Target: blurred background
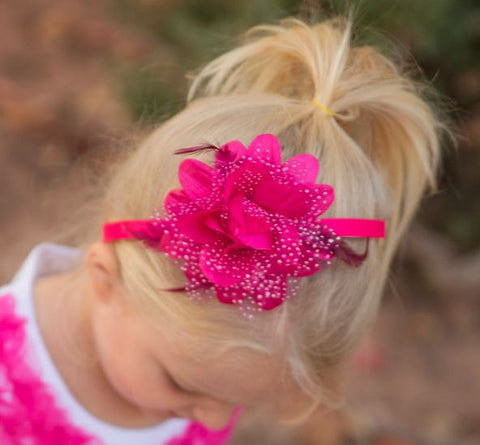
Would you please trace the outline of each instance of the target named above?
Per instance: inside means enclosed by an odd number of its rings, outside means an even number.
[[[446,146],[439,191],[424,198],[420,211],[398,253],[376,325],[352,363],[344,408],[335,414],[320,413],[302,427],[288,428],[260,415],[244,417],[232,444],[319,445],[414,445],[471,445],[480,443],[480,5],[479,0],[316,1],[282,0],[24,0],[15,2],[0,1],[0,283],[8,282],[34,244],[51,239],[66,213],[75,209],[74,190],[86,182],[83,170],[76,167],[86,159],[120,143],[129,133],[147,128],[183,107],[188,80],[184,75],[235,45],[238,36],[251,26],[295,14],[307,19],[326,13],[343,12],[348,5],[356,7],[358,28],[366,30],[364,42],[388,41],[386,52],[395,45],[409,63],[418,65],[425,78],[450,99],[450,113],[459,141],[458,147]]]

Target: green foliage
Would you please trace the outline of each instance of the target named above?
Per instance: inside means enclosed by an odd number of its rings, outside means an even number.
[[[235,37],[250,27],[261,22],[272,22],[288,14],[288,0],[268,0],[262,1],[250,0],[234,2],[218,0],[186,0],[175,2],[152,2],[142,6],[138,3],[127,0],[113,0],[111,9],[119,19],[148,32],[163,50],[153,53],[148,60],[140,60],[137,65],[115,66],[124,86],[122,93],[134,120],[140,119],[146,123],[153,122],[164,116],[178,111],[183,103],[187,84],[185,74],[234,45]]]
[[[183,102],[180,98],[182,93],[176,84],[159,76],[159,71],[154,67],[146,67],[142,69],[123,69],[118,68],[118,73],[122,76],[121,83],[123,87],[121,92],[129,108],[132,115],[136,120],[148,125],[154,122],[158,122],[167,116],[173,114],[182,108]]]

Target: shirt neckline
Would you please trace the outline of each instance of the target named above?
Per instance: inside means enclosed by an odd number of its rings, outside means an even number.
[[[188,419],[175,418],[164,421],[157,425],[141,428],[128,428],[114,425],[106,422],[93,415],[78,402],[65,383],[56,367],[44,342],[37,323],[33,298],[33,287],[36,280],[45,275],[66,271],[79,261],[85,256],[82,250],[52,243],[40,243],[32,249],[12,281],[13,286],[18,288],[20,297],[16,299],[18,313],[28,319],[26,326],[29,340],[31,340],[43,373],[42,377],[44,381],[55,389],[59,402],[66,407],[72,422],[87,428],[89,433],[96,435],[100,438],[106,438],[116,445],[128,444],[151,440],[155,435],[155,442],[150,442],[154,445],[161,443],[162,438],[167,439],[182,433],[189,422]]]

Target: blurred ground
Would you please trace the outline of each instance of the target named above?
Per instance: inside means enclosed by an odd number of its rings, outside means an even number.
[[[471,97],[479,99],[480,83],[478,65],[451,76],[451,92],[467,103],[470,111],[465,114],[462,128],[466,135],[453,162],[456,168],[446,173],[447,182],[437,197],[430,199],[402,245],[377,323],[354,362],[344,410],[330,415],[320,414],[301,428],[287,429],[260,417],[245,416],[234,439],[233,444],[311,445],[361,444],[376,445],[471,445],[480,443],[480,251],[477,240],[478,224],[472,230],[468,223],[478,217],[480,108]],[[194,50],[184,41],[176,41],[174,32],[162,39],[140,20],[125,20],[125,15],[141,12],[155,1],[112,2],[88,0],[73,2],[65,0],[26,0],[16,3],[0,2],[0,217],[0,283],[9,280],[30,249],[36,243],[50,239],[65,212],[75,206],[73,191],[84,179],[74,167],[78,159],[120,139],[138,119],[148,118],[156,115],[146,108],[155,102],[142,90],[148,70],[137,68],[154,63],[165,68],[164,83],[185,71],[181,61]],[[150,19],[164,23],[180,9],[176,3],[167,0],[156,2],[161,15]],[[182,105],[173,92],[157,94],[171,110]],[[444,220],[456,207],[463,218],[454,220],[450,232]],[[150,79],[149,88],[166,90]],[[175,92],[183,85],[179,82],[170,88]],[[157,106],[157,117],[166,111]]]

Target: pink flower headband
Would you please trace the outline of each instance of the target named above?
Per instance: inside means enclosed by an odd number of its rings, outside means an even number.
[[[350,265],[357,266],[366,258],[367,250],[362,254],[354,253],[340,237],[384,238],[385,224],[383,220],[342,218],[317,218],[329,208],[334,199],[334,190],[329,184],[315,184],[320,165],[314,156],[300,153],[282,164],[280,143],[273,134],[260,134],[252,141],[248,149],[239,141],[231,141],[220,147],[204,145],[176,150],[176,155],[211,149],[216,151],[214,165],[210,166],[196,159],[186,159],[180,164],[178,175],[182,188],[168,192],[164,205],[167,217],[162,217],[158,210],[152,219],[111,222],[103,225],[103,242],[125,239],[142,240],[147,247],[154,248],[179,261],[188,281],[185,287],[170,290],[187,291],[191,298],[215,297],[222,303],[238,305],[243,313],[261,310],[271,310],[295,293],[300,278],[313,275],[336,257]]]

